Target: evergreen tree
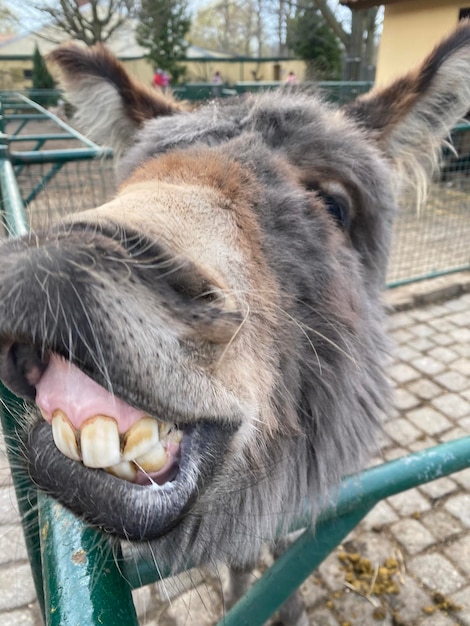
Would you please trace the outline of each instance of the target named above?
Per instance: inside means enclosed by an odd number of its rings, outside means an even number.
[[[189,44],[184,40],[190,28],[191,22],[188,12],[187,0],[141,0],[138,16],[138,23],[136,31],[136,41],[144,48],[148,50],[147,57],[151,61],[155,68],[159,67],[169,73],[173,82],[177,82],[185,73],[186,69],[180,62],[186,58],[186,50]]]
[[[296,56],[306,61],[307,65],[307,78],[311,80],[331,80],[338,79],[340,74],[342,49],[337,37],[326,23],[321,14],[310,5],[297,9],[296,16],[288,21],[287,38],[287,44]]]
[[[55,87],[55,83],[53,78],[49,72],[45,62],[36,44],[33,56],[32,86],[33,91],[40,90],[53,90]],[[34,99],[43,106],[54,105],[57,103],[57,96],[53,95],[39,95],[33,94]]]

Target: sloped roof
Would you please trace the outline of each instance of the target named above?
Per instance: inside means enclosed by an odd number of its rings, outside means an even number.
[[[42,55],[46,55],[58,45],[57,40],[65,41],[71,38],[65,33],[58,36],[58,31],[47,25],[34,31],[12,37],[4,41],[0,41],[0,57],[32,58],[36,44]],[[137,44],[135,40],[135,23],[129,19],[111,37],[106,43],[115,56],[121,59],[137,59],[146,56],[146,50]],[[220,59],[234,56],[232,55],[203,49],[197,46],[188,46],[186,59]],[[49,41],[52,36],[56,42]]]
[[[407,1],[405,0],[340,0],[341,4],[350,8],[353,10],[365,9],[381,5],[388,5],[394,3]]]

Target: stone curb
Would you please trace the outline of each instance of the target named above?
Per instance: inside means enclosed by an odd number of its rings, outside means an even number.
[[[384,301],[387,312],[390,313],[418,308],[431,304],[457,297],[465,293],[470,292],[470,271],[464,271],[456,273],[424,280],[399,287],[390,288],[385,291]]]

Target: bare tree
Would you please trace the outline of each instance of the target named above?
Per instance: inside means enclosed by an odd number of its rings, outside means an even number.
[[[49,27],[44,35],[48,40],[55,42],[62,41],[64,32],[74,39],[82,41],[88,45],[107,41],[127,20],[136,3],[132,0],[32,0],[30,6],[36,13],[43,17],[43,20]]]
[[[0,34],[8,34],[13,33],[18,23],[18,19],[14,12],[2,2],[0,2]]]
[[[378,24],[379,7],[375,7],[351,12],[350,30],[346,28],[332,8],[328,0],[312,0],[313,5],[318,9],[329,26],[343,44],[345,51],[345,60],[344,79],[355,81],[370,78],[370,69],[374,64],[376,49],[376,36]]]
[[[198,10],[193,20],[189,38],[194,45],[229,53],[247,56],[262,56],[265,46],[264,35],[265,31],[264,24],[264,0],[245,0],[241,2],[237,0],[216,0]]]

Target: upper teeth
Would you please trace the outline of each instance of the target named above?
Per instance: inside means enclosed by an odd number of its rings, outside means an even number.
[[[81,429],[81,435],[80,440],[83,464],[93,468],[112,466],[120,462],[121,458],[120,443],[118,427],[116,422],[113,418],[104,416],[95,416],[85,421]]]
[[[130,481],[134,480],[138,469],[149,473],[161,470],[167,462],[167,454],[164,444],[170,440],[179,443],[182,437],[182,432],[174,427],[150,417],[144,417],[137,421],[121,438],[116,420],[112,417],[97,415],[85,421],[78,433],[72,425],[64,412],[58,410],[53,413],[52,422],[52,433],[57,448],[66,456],[74,460],[81,460],[84,465],[93,468],[103,468],[119,477]]]
[[[144,417],[133,425],[127,432],[124,437],[123,459],[127,461],[132,460],[139,456],[148,452],[159,440],[159,430],[157,421],[149,417]]]

